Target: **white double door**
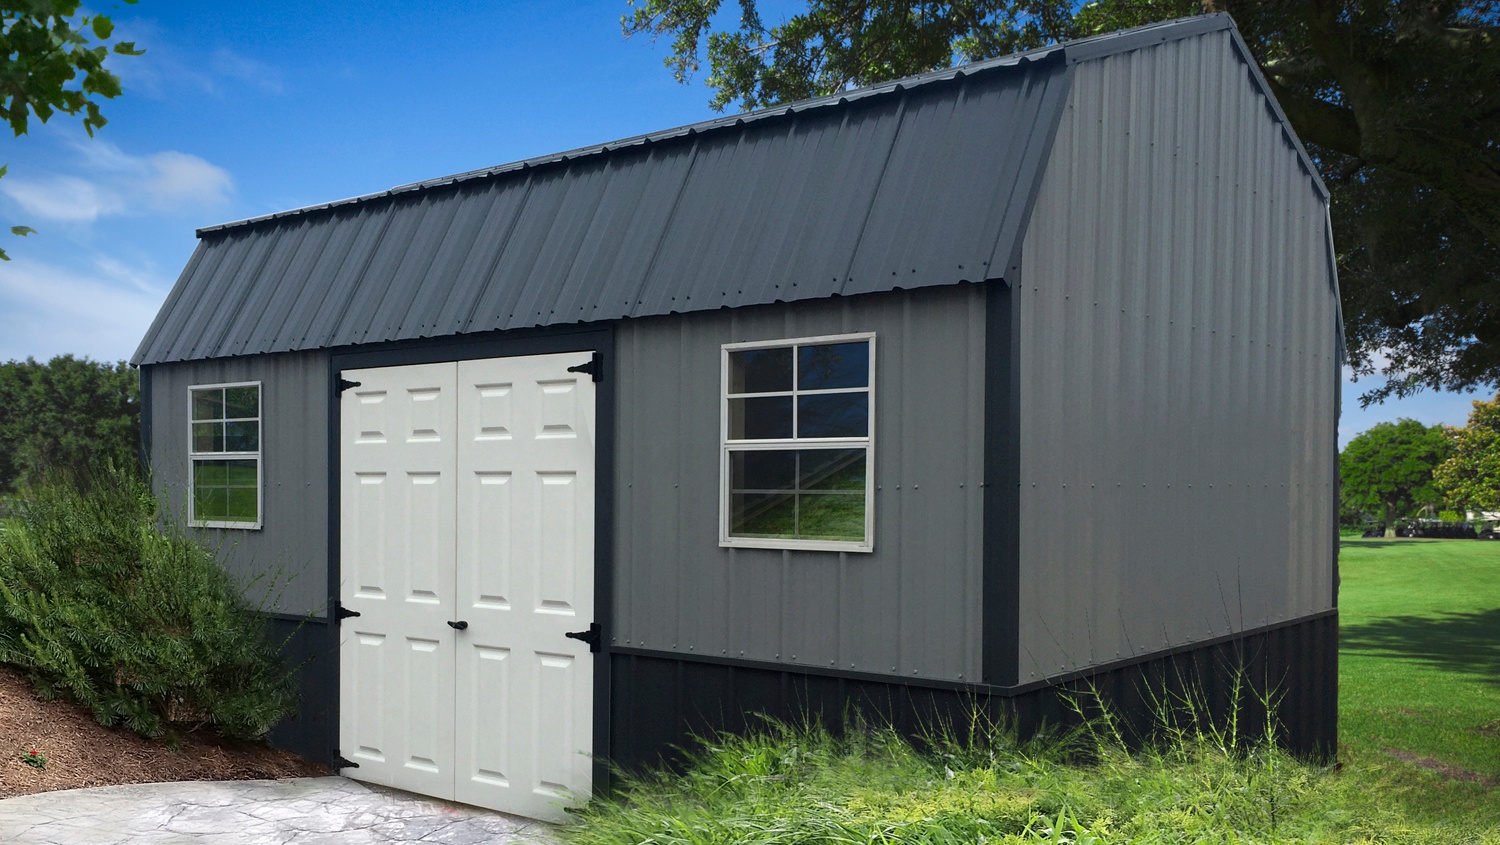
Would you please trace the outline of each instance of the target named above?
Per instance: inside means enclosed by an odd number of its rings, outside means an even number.
[[[567,370],[590,360],[590,353],[572,353],[344,371],[341,377],[360,384],[341,393],[340,501],[342,605],[355,614],[340,623],[340,754],[356,765],[342,772],[352,778],[535,818],[559,820],[564,806],[587,799],[591,784],[593,658],[586,643],[564,635],[588,629],[594,618],[595,387],[589,376]]]

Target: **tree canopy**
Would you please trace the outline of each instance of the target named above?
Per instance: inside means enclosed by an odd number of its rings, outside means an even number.
[[[1395,423],[1380,423],[1353,438],[1339,456],[1341,496],[1346,505],[1383,514],[1387,536],[1394,536],[1395,519],[1408,515],[1420,506],[1441,503],[1441,495],[1433,484],[1434,469],[1451,454],[1452,446],[1445,430],[1441,425],[1429,427],[1415,420],[1403,419]]]
[[[123,470],[138,470],[140,450],[140,400],[137,374],[123,362],[110,364],[64,354],[43,365],[32,359],[0,363],[0,494],[10,494],[48,468],[85,469],[93,463],[108,462]]]
[[[80,0],[0,0],[0,48],[5,58],[0,64],[0,114],[17,137],[27,133],[32,116],[44,124],[57,113],[73,116],[82,115],[82,125],[89,135],[107,123],[100,109],[100,100],[117,97],[121,92],[120,79],[103,65],[110,54],[141,55],[133,42],[111,39],[115,28],[112,19],[106,15],[82,13]],[[34,232],[27,226],[11,226],[12,234],[25,235]],[[9,257],[0,249],[0,260]]]
[[[1500,393],[1490,402],[1475,400],[1466,428],[1450,429],[1453,446],[1453,454],[1435,469],[1434,482],[1447,500],[1459,508],[1487,511],[1500,511]]]
[[[719,0],[631,0],[623,31],[671,39],[667,67],[685,83],[707,62],[712,107],[749,109],[801,99],[1065,40],[1202,12],[1229,11],[1333,194],[1332,208],[1351,366],[1358,375],[1378,378],[1363,402],[1430,389],[1500,388],[1500,39],[1500,0],[1306,0],[1101,0],[1081,5],[1071,0],[811,0],[785,20],[767,25],[757,0],[738,0],[736,21]]]

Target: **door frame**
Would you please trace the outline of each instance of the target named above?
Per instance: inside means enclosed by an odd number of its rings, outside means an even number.
[[[341,402],[337,383],[343,370],[387,367],[576,352],[597,352],[601,357],[602,371],[595,385],[595,496],[594,579],[595,619],[602,631],[600,649],[594,656],[593,729],[593,791],[596,796],[610,791],[610,770],[604,761],[610,757],[610,657],[613,627],[613,581],[615,409],[615,333],[612,323],[557,329],[518,330],[424,340],[385,342],[374,348],[347,347],[331,352],[328,375],[328,566],[327,603],[334,652],[341,641],[339,620],[331,618],[339,600],[341,583],[340,418]],[[327,757],[331,766],[339,762],[340,661],[334,660],[331,744]]]

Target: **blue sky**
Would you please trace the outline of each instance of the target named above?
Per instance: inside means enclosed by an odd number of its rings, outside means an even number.
[[[75,120],[59,118],[3,145],[11,174],[0,180],[0,219],[7,226],[24,222],[40,232],[23,240],[1,236],[13,260],[0,266],[0,360],[73,353],[107,361],[129,357],[195,246],[194,228],[380,190],[398,185],[711,118],[704,85],[679,86],[662,64],[667,45],[620,35],[625,1],[575,2],[321,4],[278,2],[214,4],[144,0],[135,6],[98,6],[116,19],[119,34],[147,50],[145,57],[110,59],[127,91],[103,108],[110,122],[90,140]],[[1401,417],[1463,425],[1473,396],[1430,394],[1361,411],[1356,402],[1361,386],[1346,386],[1340,443],[1376,422]]]

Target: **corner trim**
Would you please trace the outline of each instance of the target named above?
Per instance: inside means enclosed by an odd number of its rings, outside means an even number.
[[[142,469],[150,479],[151,461],[152,417],[153,410],[152,395],[152,385],[154,377],[153,365],[143,365],[137,367],[139,402],[140,400],[140,429],[139,458]]]
[[[985,387],[983,529],[981,592],[981,679],[987,684],[1010,686],[1019,682],[1020,638],[1020,484],[1019,309],[1015,306],[1022,288],[1019,269],[1011,275],[1009,287],[996,281],[986,285]]]

